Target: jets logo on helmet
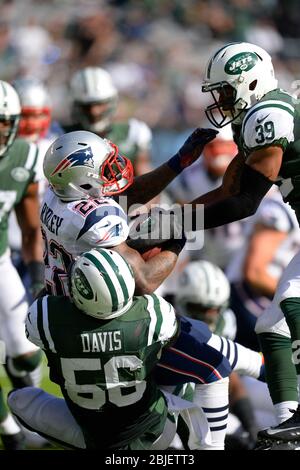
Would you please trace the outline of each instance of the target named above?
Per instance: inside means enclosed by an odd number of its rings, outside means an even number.
[[[51,176],[53,176],[58,173],[63,171],[68,168],[78,166],[86,166],[92,168],[94,167],[94,163],[92,151],[90,147],[87,148],[78,150],[73,153],[61,161],[54,170],[51,174]]]
[[[74,283],[76,287],[76,288],[82,297],[89,300],[93,298],[93,292],[84,274],[80,269],[76,268],[74,272]]]
[[[107,249],[93,249],[88,252],[83,253],[74,263],[71,268],[70,279],[70,292],[75,305],[86,314],[99,319],[111,319],[119,316],[126,312],[131,306],[135,287],[135,283],[133,273],[131,267],[121,255],[114,251]]]
[[[250,52],[245,53],[237,54],[230,59],[225,65],[225,72],[230,75],[235,75],[240,74],[244,71],[247,71],[254,67],[257,61],[258,61],[258,57],[254,54]]]
[[[210,92],[214,102],[208,106],[205,111],[207,117],[214,126],[220,128],[232,122],[236,124],[241,124],[246,112],[262,98],[266,93],[277,88],[277,81],[274,76],[274,71],[270,55],[262,48],[250,43],[243,42],[239,43],[231,43],[226,45],[217,51],[209,60],[202,88],[202,92]]]

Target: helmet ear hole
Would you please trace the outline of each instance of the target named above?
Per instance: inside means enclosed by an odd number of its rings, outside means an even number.
[[[256,87],[257,83],[257,80],[252,81],[249,85],[249,90],[253,91]]]

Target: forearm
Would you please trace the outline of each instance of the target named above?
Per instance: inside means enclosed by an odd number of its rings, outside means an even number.
[[[159,167],[146,174],[136,177],[132,185],[124,194],[127,198],[127,206],[128,208],[134,204],[145,204],[163,191],[169,183],[171,183],[177,175],[167,164],[164,164]]]
[[[143,295],[153,293],[162,283],[169,275],[172,271],[175,266],[178,256],[176,250],[167,250],[163,251],[146,262],[143,271],[143,276],[140,276],[140,273],[135,273],[136,283],[136,295]],[[133,267],[133,271],[135,271],[134,265]]]
[[[239,195],[232,196],[213,204],[204,207],[204,229],[208,229],[224,225],[239,220],[243,219],[252,215],[255,213],[257,207],[253,203],[253,202],[246,197],[244,198],[241,194],[237,194]]]
[[[22,255],[25,263],[27,264],[33,261],[43,262],[43,246],[42,239],[40,231],[40,228],[36,229],[29,230],[22,234]]]
[[[259,172],[247,165],[244,165],[240,180],[240,189],[237,194],[232,195],[215,203],[209,204],[204,207],[204,229],[212,228],[227,224],[245,218],[254,214],[262,199],[274,183],[272,181]],[[197,217],[195,217],[198,210],[202,210],[201,206],[200,208],[193,209],[194,214],[192,228],[195,231]]]
[[[224,191],[221,185],[220,187],[219,187],[209,192],[198,197],[188,204],[192,204],[195,209],[197,204],[209,204],[220,201],[228,196]]]

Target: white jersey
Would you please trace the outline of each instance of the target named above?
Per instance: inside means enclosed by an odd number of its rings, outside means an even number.
[[[274,256],[267,268],[269,274],[278,280],[289,262],[298,251],[300,247],[300,230],[295,213],[290,206],[284,203],[278,189],[273,188],[270,193],[261,203],[255,215],[248,221],[246,229],[247,238],[251,236],[256,224],[260,224],[268,228],[281,232],[285,232],[287,235],[274,254]],[[228,268],[226,273],[228,278],[231,282],[239,282],[243,280],[242,276],[244,261],[247,253],[248,245],[246,242],[244,246],[233,259]]]
[[[68,295],[67,274],[68,268],[73,259],[91,248],[103,248],[116,246],[127,240],[129,230],[127,220],[127,216],[121,207],[111,198],[88,199],[69,202],[63,202],[55,195],[51,188],[48,188],[43,199],[40,216],[42,233],[45,245],[44,257],[45,267],[45,279],[48,292],[54,295]]]

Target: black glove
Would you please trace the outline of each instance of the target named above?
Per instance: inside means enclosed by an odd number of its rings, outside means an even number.
[[[205,145],[216,137],[218,131],[214,129],[198,128],[193,131],[193,132],[187,139],[179,150],[167,163],[174,172],[178,174],[187,167],[194,163],[199,157],[201,155]]]
[[[185,242],[185,236],[183,231],[183,227],[181,219],[182,212],[163,209],[162,207],[153,207],[149,213],[138,215],[129,223],[129,236],[126,243],[131,247],[141,252],[146,250],[148,248],[159,246],[163,247],[166,242],[175,242],[184,246]]]

